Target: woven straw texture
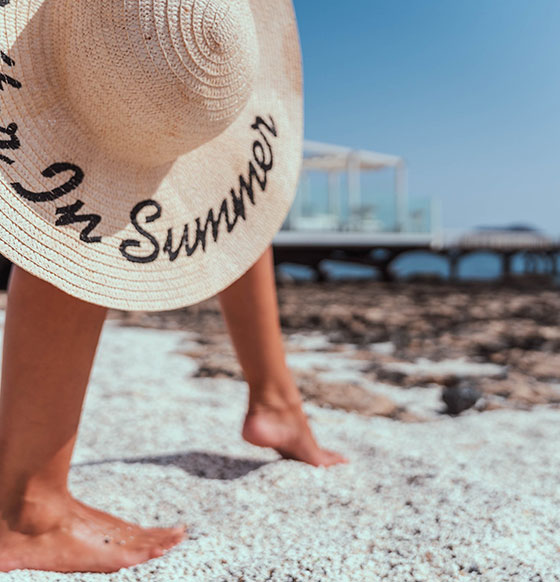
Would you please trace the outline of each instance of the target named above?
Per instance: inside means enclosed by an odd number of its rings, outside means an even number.
[[[297,186],[302,146],[302,95],[300,49],[292,3],[286,0],[10,0],[0,5],[0,252],[22,268],[83,300],[115,308],[131,310],[165,310],[196,303],[222,290],[239,277],[261,256],[285,218]]]

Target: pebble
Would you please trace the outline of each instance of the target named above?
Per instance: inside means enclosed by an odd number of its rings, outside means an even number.
[[[482,393],[469,383],[466,381],[462,381],[458,386],[444,387],[442,391],[442,399],[447,408],[445,413],[452,415],[457,415],[466,410],[474,406],[482,395]]]

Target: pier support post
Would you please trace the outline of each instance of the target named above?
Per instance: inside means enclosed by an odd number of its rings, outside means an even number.
[[[448,256],[450,272],[449,270],[449,278],[451,282],[455,282],[458,280],[459,276],[458,270],[459,266],[459,262],[461,255],[455,252],[451,252]]]
[[[391,282],[395,280],[395,276],[391,268],[393,261],[399,256],[400,252],[392,252],[388,257],[384,259],[379,261],[375,266],[378,268],[382,281],[387,282]]]
[[[550,274],[555,277],[558,275],[558,257],[557,253],[553,252],[552,252],[547,256],[549,257],[550,265]]]
[[[506,252],[502,254],[502,279],[507,279],[511,278],[512,272],[512,261],[513,253]]]
[[[386,262],[381,264],[380,264],[378,268],[381,276],[382,281],[386,282],[390,282],[394,281],[394,275],[390,267],[390,263]]]

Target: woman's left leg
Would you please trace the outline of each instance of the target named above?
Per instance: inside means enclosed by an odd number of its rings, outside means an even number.
[[[250,390],[248,410],[242,432],[244,439],[255,445],[274,448],[284,457],[301,461],[317,466],[322,465],[327,466],[347,461],[341,454],[320,448],[315,440],[302,407],[301,395],[287,366],[279,319],[274,275],[272,251],[270,247],[251,269],[218,296],[231,338]]]

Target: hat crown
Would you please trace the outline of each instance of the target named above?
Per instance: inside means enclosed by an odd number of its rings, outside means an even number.
[[[99,3],[88,0],[72,0],[71,4],[59,2],[60,10],[70,11],[70,21],[65,28],[64,41],[57,40],[59,69],[64,79],[61,93],[75,113],[76,121],[92,134],[101,147],[124,159],[157,164],[168,162],[216,137],[234,121],[245,106],[251,94],[258,66],[258,42],[251,10],[247,0],[108,0]]]

